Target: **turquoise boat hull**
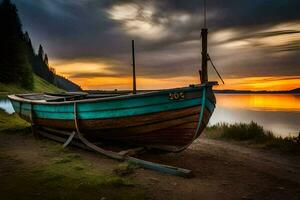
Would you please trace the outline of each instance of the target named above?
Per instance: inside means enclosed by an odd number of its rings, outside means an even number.
[[[68,131],[75,131],[75,115],[80,131],[87,137],[96,141],[111,141],[132,144],[140,146],[150,146],[165,149],[176,148],[180,148],[188,145],[199,136],[207,124],[214,110],[216,102],[211,85],[207,84],[203,85],[134,94],[130,94],[99,98],[86,98],[78,100],[54,101],[47,101],[48,95],[39,94],[25,95],[10,95],[9,97],[16,113],[22,118],[36,126],[45,127]]]

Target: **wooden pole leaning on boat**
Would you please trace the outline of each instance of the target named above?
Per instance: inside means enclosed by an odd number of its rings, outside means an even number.
[[[79,129],[79,126],[77,112],[77,104],[78,103],[74,102],[74,122],[77,135],[81,142],[91,149],[108,157],[121,161],[126,161],[131,162],[140,166],[144,168],[157,171],[163,173],[179,176],[188,178],[193,176],[193,174],[191,170],[176,167],[172,166],[164,165],[147,161],[129,156],[124,155],[119,153],[103,149],[89,141],[83,136]]]
[[[83,143],[90,148],[108,157],[110,157],[114,159],[120,160],[124,160],[124,156],[123,156],[111,151],[105,150],[90,142],[84,137],[80,131],[79,126],[77,112],[77,104],[75,100],[74,105],[74,120],[76,132],[78,136],[82,143]]]
[[[136,94],[136,79],[135,64],[135,47],[134,40],[132,40],[132,60],[133,74],[133,94]]]
[[[182,177],[189,178],[194,176],[191,170],[162,164],[151,162],[130,156],[127,152],[129,152],[129,150],[126,151],[116,152],[104,149],[91,142],[87,139],[84,136],[80,131],[79,124],[77,109],[77,102],[74,102],[74,123],[75,129],[72,133],[64,131],[48,128],[43,128],[38,130],[40,135],[47,138],[60,142],[64,143],[63,147],[66,147],[71,144],[81,148],[89,150],[93,150],[101,154],[119,161],[126,161],[137,165],[143,168],[156,171],[163,173]],[[63,137],[55,134],[51,134],[52,132],[61,135],[68,136],[67,140]],[[142,148],[130,149],[137,152],[140,152]],[[73,141],[76,137],[77,141]]]

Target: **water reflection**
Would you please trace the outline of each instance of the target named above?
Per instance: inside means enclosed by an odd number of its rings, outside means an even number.
[[[0,96],[0,109],[2,109],[6,112],[10,114],[14,113],[14,110],[10,102],[7,98],[3,97]]]
[[[242,122],[248,123],[249,122],[254,121],[261,125],[265,128],[274,132],[274,134],[282,136],[289,136],[287,135],[297,136],[300,130],[300,95],[288,95],[282,94],[282,95],[252,94],[217,94],[217,107],[210,121],[210,124],[215,124],[219,122],[225,122],[229,123]]]
[[[261,111],[280,111],[299,112],[300,110],[300,95],[278,94],[271,94],[273,95],[267,94],[218,94],[217,96],[218,100],[218,104],[220,107],[231,108],[236,108],[252,110]]]

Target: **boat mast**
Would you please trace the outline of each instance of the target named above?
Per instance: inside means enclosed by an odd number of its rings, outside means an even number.
[[[203,27],[201,31],[202,45],[202,67],[200,71],[200,75],[201,83],[205,83],[208,82],[207,62],[208,62],[207,46],[208,30],[206,27],[206,0],[202,0],[204,1],[204,18]]]
[[[132,40],[132,60],[133,74],[133,94],[136,94],[136,81],[135,66],[135,49],[134,40]]]

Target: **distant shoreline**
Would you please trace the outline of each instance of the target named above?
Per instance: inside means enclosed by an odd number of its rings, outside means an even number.
[[[243,90],[214,90],[215,93],[220,94],[300,94],[300,88],[298,88],[296,89],[284,91],[269,91],[265,90],[259,91]]]
[[[259,91],[245,90],[215,90],[213,91],[217,94],[300,94],[300,88],[297,88],[292,90],[276,91],[271,91],[263,90]],[[91,93],[95,93],[95,94],[100,92],[101,93],[131,93],[131,90],[82,90],[85,92]],[[147,92],[156,91],[158,90],[138,90],[138,92]]]

